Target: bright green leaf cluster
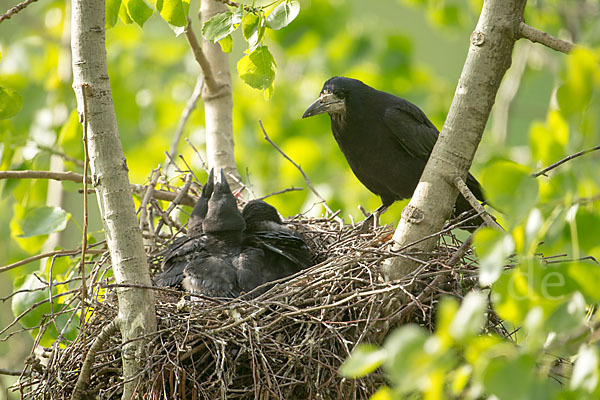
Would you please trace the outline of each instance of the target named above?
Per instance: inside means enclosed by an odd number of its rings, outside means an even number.
[[[270,98],[273,91],[273,84],[276,72],[276,64],[274,58],[266,45],[262,44],[266,28],[278,30],[287,26],[299,15],[300,5],[297,0],[282,0],[266,7],[246,7],[242,5],[233,11],[227,11],[216,15],[206,22],[203,27],[202,32],[205,39],[215,42],[219,42],[223,51],[227,53],[231,52],[232,48],[231,34],[241,25],[244,39],[248,42],[247,54],[239,60],[237,67],[238,73],[241,79],[252,88],[264,91],[265,98]]]

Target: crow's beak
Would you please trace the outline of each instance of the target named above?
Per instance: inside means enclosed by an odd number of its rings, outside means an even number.
[[[341,113],[345,112],[345,104],[344,99],[336,97],[334,94],[327,93],[323,93],[315,102],[311,104],[303,114],[302,118],[305,118],[324,113],[326,112],[331,114],[336,113]]]

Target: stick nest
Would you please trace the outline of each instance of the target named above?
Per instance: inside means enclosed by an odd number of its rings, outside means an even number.
[[[339,376],[339,367],[358,343],[380,343],[391,328],[403,323],[413,322],[434,330],[434,306],[442,295],[462,296],[476,284],[476,268],[472,254],[468,251],[452,268],[447,263],[462,244],[449,233],[439,235],[437,248],[413,275],[400,281],[386,282],[382,275],[382,262],[394,254],[389,251],[392,230],[384,226],[364,234],[328,219],[296,219],[289,222],[304,234],[312,251],[316,265],[287,280],[280,281],[269,291],[252,300],[237,299],[226,301],[204,298],[191,300],[175,290],[155,290],[158,332],[149,338],[143,358],[147,364],[138,391],[142,398],[237,399],[334,399],[347,398],[366,399],[386,381],[380,370],[356,381]],[[20,389],[25,398],[70,398],[86,355],[95,338],[115,318],[118,307],[111,278],[103,278],[102,268],[108,271],[107,257],[98,256],[92,275],[98,276],[88,291],[96,295],[87,299],[91,315],[75,341],[48,349],[51,358],[44,367],[38,360],[29,360],[31,374],[21,379]],[[121,395],[123,382],[121,363],[123,345],[117,331],[97,353],[85,394],[91,398],[115,398]],[[156,248],[150,260],[153,274],[159,267],[164,243]]]

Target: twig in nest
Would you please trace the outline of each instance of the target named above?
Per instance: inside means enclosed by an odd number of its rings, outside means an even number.
[[[298,169],[304,178],[307,185],[311,190],[321,201],[324,206],[330,215],[335,213],[331,210],[326,201],[317,191],[313,186],[310,180],[301,167],[296,163],[286,154],[271,140],[266,131],[263,125],[261,120],[259,120],[259,124],[262,130],[265,140],[273,146],[278,152]]]
[[[478,201],[465,183],[462,178],[457,177],[453,180],[456,187],[463,196],[482,218],[487,226],[493,227],[500,230],[503,230],[501,226],[495,221],[490,216],[482,205]]]
[[[151,198],[152,197],[160,175],[160,165],[150,173],[150,182],[143,197],[142,201],[140,205],[140,215],[139,222],[140,230],[143,231],[144,229],[144,225],[148,222],[148,229],[150,232],[151,226],[149,222],[150,221],[146,221],[148,217],[147,212],[147,206]]]
[[[542,175],[547,176],[546,173],[555,168],[573,159],[583,155],[600,149],[600,145],[595,146],[595,147],[575,153],[566,157],[559,161],[553,164],[534,174],[533,173],[533,177],[538,177]]]
[[[164,214],[168,218],[172,211],[187,194],[192,182],[192,175],[188,173],[184,184],[177,194],[176,198],[173,200],[167,209]],[[165,222],[161,219],[158,223],[155,232],[157,236]]]
[[[71,400],[77,400],[81,399],[83,393],[88,383],[91,373],[91,368],[95,360],[97,352],[101,349],[104,344],[111,336],[117,332],[119,327],[117,317],[114,320],[104,327],[98,336],[97,336],[89,350],[81,367],[81,371],[71,397]]]

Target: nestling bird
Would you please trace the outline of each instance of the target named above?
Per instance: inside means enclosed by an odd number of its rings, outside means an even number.
[[[190,292],[213,297],[236,297],[243,293],[247,293],[264,282],[262,276],[263,253],[261,249],[242,246],[245,222],[237,207],[236,199],[232,194],[223,171],[221,171],[220,181],[213,185],[209,182],[205,186],[190,219],[194,218],[188,235],[181,240],[176,240],[169,248],[163,260],[162,271],[154,280],[159,286],[176,286],[181,285]]]
[[[265,282],[277,280],[296,273],[312,265],[312,257],[302,234],[285,226],[275,208],[262,200],[252,200],[246,204],[242,212],[246,225],[244,241],[245,245],[263,250],[264,254],[262,273]]]
[[[382,205],[373,213],[379,215],[397,200],[412,197],[439,134],[438,130],[418,107],[406,100],[370,87],[359,80],[343,77],[333,77],[325,82],[318,99],[308,107],[301,118],[305,118],[328,112],[331,120],[331,127],[333,135],[356,177],[368,190],[381,197]],[[479,182],[469,173],[465,182],[478,200],[485,200]],[[459,194],[455,206],[456,215],[473,209],[463,196]],[[477,218],[474,223],[479,225],[481,219]]]

